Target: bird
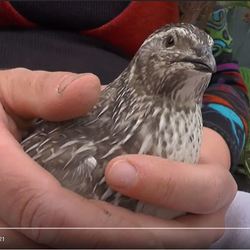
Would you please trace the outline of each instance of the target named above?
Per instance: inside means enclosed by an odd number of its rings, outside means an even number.
[[[203,94],[209,83],[212,74],[216,69],[215,60],[212,53],[213,40],[209,35],[192,24],[184,23],[166,24],[151,34],[143,43],[124,71],[101,92],[100,99],[94,107],[87,115],[63,122],[53,122],[39,119],[33,130],[21,143],[24,150],[29,156],[58,179],[63,186],[89,199],[101,200],[137,212],[164,217],[168,215],[156,212],[162,208],[156,208],[152,205],[125,196],[111,189],[106,183],[104,174],[105,168],[109,161],[117,156],[127,154],[144,154],[157,156],[176,161],[194,164],[198,162],[202,133],[202,123],[201,106]]]

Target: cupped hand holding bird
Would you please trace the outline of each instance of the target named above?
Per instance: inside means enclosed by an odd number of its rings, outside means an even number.
[[[69,119],[85,114],[97,102],[100,91],[100,84],[98,78],[92,74],[76,74],[65,72],[54,72],[34,71],[19,68],[0,71],[0,99],[1,103],[0,116],[0,193],[1,201],[0,212],[1,226],[18,227],[137,227],[223,227],[225,213],[236,192],[236,185],[228,170],[230,163],[229,151],[223,139],[214,131],[204,128],[200,162],[197,167],[190,167],[183,163],[172,162],[158,157],[137,155],[125,155],[112,160],[106,168],[106,181],[114,189],[128,196],[168,208],[191,213],[173,220],[163,220],[149,216],[135,213],[100,201],[88,200],[62,187],[54,177],[42,168],[25,153],[19,143],[20,133],[26,129],[32,119],[39,117],[49,120],[58,121]],[[42,245],[53,247],[110,247],[120,248],[155,247],[159,248],[174,247],[201,247],[208,246],[222,234],[223,230],[177,230],[149,229],[145,230],[127,229],[64,230],[56,229],[52,230],[32,229],[7,230],[1,229],[1,234],[7,239],[1,247],[38,247]]]

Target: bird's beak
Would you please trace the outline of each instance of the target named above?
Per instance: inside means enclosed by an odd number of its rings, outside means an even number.
[[[214,57],[212,53],[208,53],[204,58],[204,62],[207,66],[211,73],[215,73],[217,71],[216,62]]]
[[[207,53],[206,55],[198,58],[195,58],[189,59],[190,62],[194,64],[195,68],[196,69],[200,71],[211,73],[215,73],[216,71],[216,63],[213,55],[211,54],[213,53]]]

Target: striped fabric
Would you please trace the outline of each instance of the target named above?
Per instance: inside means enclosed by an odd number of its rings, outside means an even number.
[[[203,105],[202,110],[204,122],[204,126],[208,127],[213,129],[223,136],[229,147],[230,148],[232,165],[232,170],[233,172],[239,161],[241,151],[242,151],[246,141],[246,137],[248,133],[248,127],[247,120],[249,116],[249,103],[247,93],[247,89],[239,70],[238,62],[232,62],[217,65],[217,71],[212,78],[210,84],[205,93],[203,100]]]

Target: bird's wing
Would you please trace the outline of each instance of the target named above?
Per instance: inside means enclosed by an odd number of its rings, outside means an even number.
[[[114,157],[120,155],[127,153],[127,148],[124,146],[139,128],[143,122],[145,111],[148,105],[138,105],[137,110],[129,109],[133,113],[128,112],[123,112],[121,119],[117,120],[118,124],[114,122],[114,113],[117,103],[116,99],[118,95],[116,84],[110,84],[102,95],[100,100],[92,112],[86,116],[69,121],[57,123],[53,122],[49,122],[41,120],[36,126],[35,131],[22,142],[23,148],[33,159],[50,172],[66,187],[81,194],[90,198],[95,198],[95,194],[99,197],[103,195],[101,191],[105,190],[104,169],[108,161]],[[127,124],[128,118],[131,124]],[[121,87],[118,91],[122,91]]]
[[[94,141],[90,138],[93,136],[94,131],[79,128],[76,124],[70,122],[60,123],[61,124],[43,121],[42,121],[33,133],[22,142],[23,150],[40,165],[42,166],[56,177],[60,181],[62,185],[76,192],[86,194],[90,194],[93,188],[91,184],[102,178],[103,173],[96,170],[101,167],[96,158],[97,148]],[[93,180],[94,177],[97,180]]]
[[[90,194],[94,188],[94,183],[98,183],[102,179],[104,172],[104,167],[109,159],[113,156],[113,152],[117,155],[124,154],[121,147],[114,147],[117,143],[117,136],[110,133],[113,124],[112,117],[114,102],[117,89],[112,83],[102,95],[100,101],[93,110],[86,116],[64,122],[50,122],[42,120],[36,123],[34,131],[26,138],[22,141],[22,145],[25,152],[39,164],[54,175],[65,187],[82,194]],[[111,152],[110,157],[104,157],[107,153]]]
[[[95,130],[99,132],[94,135],[95,140],[98,140],[104,137],[107,130],[110,126],[115,97],[116,97],[117,86],[119,79],[123,79],[122,75],[109,85],[102,91],[100,99],[91,112],[84,117],[82,117],[63,122],[50,122],[39,119],[34,125],[34,129],[30,135],[22,141],[23,148],[32,158],[39,161],[39,163],[47,162],[52,157],[57,157],[64,154],[66,149],[71,148],[78,147],[78,145],[88,144],[88,141],[92,141],[91,137],[95,131]],[[41,158],[48,158],[46,160]]]

